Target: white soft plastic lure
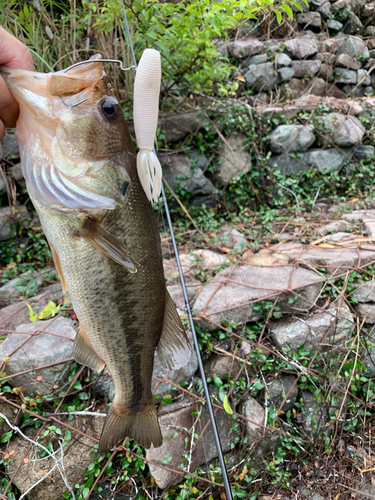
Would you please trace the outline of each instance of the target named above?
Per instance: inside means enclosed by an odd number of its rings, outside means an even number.
[[[159,161],[153,150],[156,132],[158,117],[158,111],[161,76],[161,69],[160,54],[157,50],[151,49],[146,49],[143,53],[138,66],[134,86],[134,124],[137,143],[140,151],[137,156],[137,168],[139,179],[147,196],[150,201],[157,201],[161,193],[162,169]]]

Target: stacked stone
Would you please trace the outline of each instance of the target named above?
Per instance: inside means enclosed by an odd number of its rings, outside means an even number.
[[[263,42],[257,39],[250,38],[219,45],[219,49],[222,54],[227,54],[239,62],[237,79],[245,81],[244,88],[253,90],[254,94],[262,93],[263,101],[267,99],[267,92],[279,89],[283,100],[290,100],[299,98],[302,94],[313,94],[319,96],[332,96],[338,98],[344,98],[347,93],[360,98],[374,93],[375,76],[372,72],[372,68],[375,62],[370,56],[375,56],[375,39],[368,40],[367,44],[358,36],[339,34],[331,38],[327,38],[326,34],[317,34],[311,33],[288,40],[269,40]]]

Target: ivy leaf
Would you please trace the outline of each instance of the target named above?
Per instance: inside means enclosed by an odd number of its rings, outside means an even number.
[[[10,441],[11,437],[12,437],[13,431],[9,431],[0,438],[0,443],[8,443],[6,442]]]
[[[223,403],[225,411],[230,415],[234,414],[233,413],[233,411],[230,406],[228,401],[228,397],[229,396],[225,395]]]

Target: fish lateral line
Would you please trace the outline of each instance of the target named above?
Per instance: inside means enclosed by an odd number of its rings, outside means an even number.
[[[81,237],[83,238],[105,255],[117,263],[124,267],[131,273],[136,273],[137,271],[135,264],[140,265],[131,255],[124,244],[101,227],[97,221],[92,217],[87,217],[82,229],[74,233],[74,236]]]

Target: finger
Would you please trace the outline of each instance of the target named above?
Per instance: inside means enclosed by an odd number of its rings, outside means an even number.
[[[5,134],[5,127],[1,119],[0,120],[0,140],[1,142]]]
[[[33,70],[33,60],[30,52],[25,45],[10,34],[4,29],[0,27],[0,65],[22,69]],[[18,104],[10,92],[4,80],[0,76],[0,120],[2,121],[3,127],[13,127],[15,126],[19,111]]]

